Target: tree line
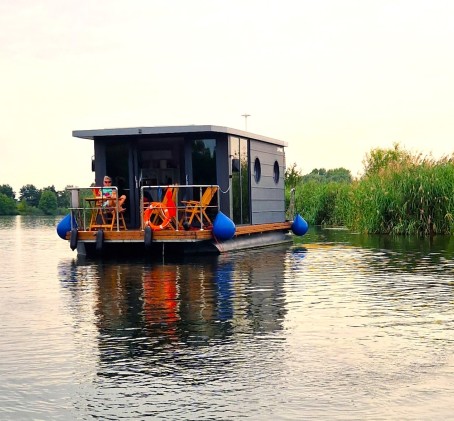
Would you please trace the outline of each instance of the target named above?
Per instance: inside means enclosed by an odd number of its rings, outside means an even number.
[[[40,189],[31,184],[24,185],[20,190],[18,200],[16,193],[9,184],[4,184],[0,186],[0,215],[63,215],[67,213],[70,205],[70,196],[69,191],[65,190],[57,191],[53,185]]]
[[[19,198],[16,200],[17,194],[9,184],[4,184],[0,186],[0,215],[63,215],[67,213],[70,206],[70,193],[66,190],[57,191],[53,185],[40,189],[31,184],[24,185],[19,191]],[[310,173],[304,176],[301,175],[294,163],[291,168],[287,169],[285,175],[285,180],[286,186],[293,186],[297,183],[313,180],[322,182],[339,181],[352,182],[351,172],[343,168],[339,168],[333,170],[315,169]]]
[[[330,169],[316,168],[307,174],[302,174],[294,164],[287,168],[285,174],[285,193],[287,209],[292,208],[299,213],[312,225],[343,226],[361,233],[432,236],[438,234],[450,235],[454,233],[454,154],[436,160],[431,157],[410,153],[396,144],[391,149],[376,148],[367,153],[363,161],[363,175],[355,180],[348,169],[342,168]],[[70,195],[68,190],[57,191],[53,185],[40,190],[29,183],[20,189],[18,201],[11,185],[0,185],[0,215],[30,214],[43,215],[67,214],[70,203]],[[290,198],[294,195],[295,199],[293,205]]]

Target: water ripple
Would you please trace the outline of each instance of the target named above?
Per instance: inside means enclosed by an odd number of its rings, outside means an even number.
[[[75,258],[67,244],[55,236],[56,219],[0,218],[2,276],[0,286],[1,364],[0,419],[151,419],[199,420],[251,419],[264,420],[343,419],[450,419],[454,377],[453,248],[449,239],[430,242],[362,236],[344,231],[311,230],[300,244],[174,262],[134,261],[90,261]]]

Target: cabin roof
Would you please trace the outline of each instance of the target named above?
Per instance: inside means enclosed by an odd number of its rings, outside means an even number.
[[[93,138],[118,136],[147,135],[181,134],[194,133],[205,133],[209,132],[222,133],[253,139],[285,147],[287,146],[287,142],[272,138],[236,129],[213,125],[188,125],[184,126],[166,126],[144,127],[122,128],[106,129],[84,130],[76,130],[72,132],[73,136],[75,137],[94,140]]]

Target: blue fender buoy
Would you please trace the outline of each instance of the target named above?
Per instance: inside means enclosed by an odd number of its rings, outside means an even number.
[[[219,211],[213,223],[213,233],[214,237],[218,240],[225,241],[230,239],[234,236],[236,231],[236,227],[233,221],[220,211]]]
[[[72,224],[73,226],[71,228],[71,214],[67,214],[58,224],[56,228],[58,236],[63,239],[65,240],[66,238],[67,233],[71,231],[72,228],[77,228],[77,224],[74,218],[73,219]]]
[[[295,217],[291,227],[292,232],[296,235],[301,236],[303,236],[308,230],[308,224],[301,215],[297,214]]]

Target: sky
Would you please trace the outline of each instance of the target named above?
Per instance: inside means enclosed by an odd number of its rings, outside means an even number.
[[[0,0],[0,184],[9,184],[18,193],[23,185],[32,184],[39,189],[53,185],[60,191],[68,185],[88,186],[95,180],[91,169],[92,141],[72,137],[72,130],[171,125],[206,124],[240,129],[286,141],[286,159],[288,167],[294,163],[304,175],[315,168],[347,168],[356,176],[361,176],[365,155],[374,148],[389,148],[396,142],[409,151],[439,158],[454,153],[454,2],[450,0],[190,0],[161,1],[149,0]]]

